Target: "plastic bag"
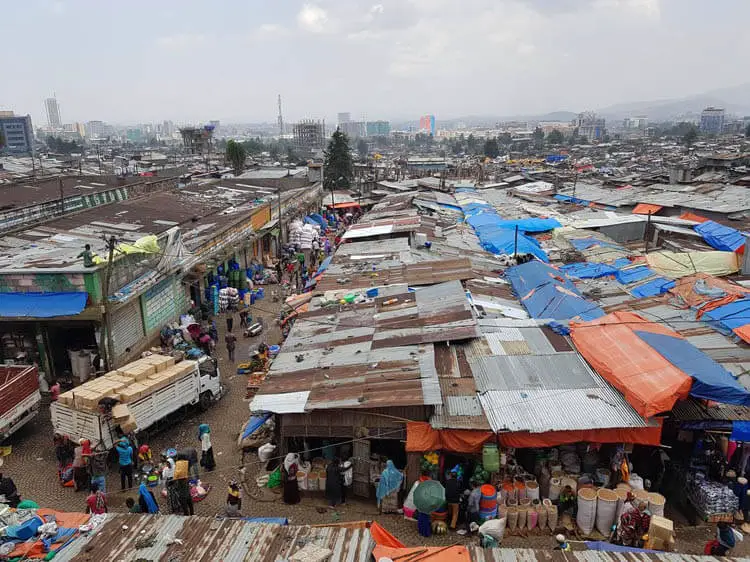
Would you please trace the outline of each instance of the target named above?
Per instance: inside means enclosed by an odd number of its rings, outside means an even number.
[[[281,472],[280,468],[275,469],[269,476],[267,487],[272,489],[281,486]]]
[[[502,542],[506,525],[506,518],[499,519],[492,519],[487,521],[480,526],[478,530],[479,534],[492,537],[494,539],[499,543]]]

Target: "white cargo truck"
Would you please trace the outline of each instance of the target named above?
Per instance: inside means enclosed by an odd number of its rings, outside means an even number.
[[[51,405],[51,418],[54,432],[68,437],[75,442],[83,438],[95,443],[101,443],[109,450],[123,433],[138,433],[150,428],[182,408],[197,405],[205,410],[224,393],[216,360],[204,356],[196,361],[183,361],[176,364],[171,363],[158,372],[127,380],[126,376],[141,373],[141,366],[152,364],[139,360],[60,396],[60,400]],[[117,404],[124,404],[131,415],[125,423],[113,417],[112,407]]]
[[[39,390],[38,373],[36,366],[22,365],[0,365],[0,443],[20,428],[37,414],[41,400],[41,395]]]

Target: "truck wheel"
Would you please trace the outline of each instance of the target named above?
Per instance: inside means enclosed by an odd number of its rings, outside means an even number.
[[[213,397],[211,391],[206,391],[200,395],[199,403],[200,407],[203,411],[208,410],[211,404]]]

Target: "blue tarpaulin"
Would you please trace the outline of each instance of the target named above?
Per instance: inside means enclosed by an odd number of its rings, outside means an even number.
[[[604,552],[627,552],[650,553],[661,553],[658,551],[624,546],[602,541],[583,541],[588,550]]]
[[[628,284],[643,280],[656,274],[646,266],[641,265],[639,266],[629,267],[625,269],[618,270],[615,274],[617,281],[623,284]]]
[[[250,417],[243,430],[242,439],[245,439],[251,435],[261,427],[272,415],[271,413],[265,413],[261,415],[254,415]]]
[[[713,221],[707,221],[695,226],[694,230],[701,235],[707,243],[718,250],[727,251],[735,251],[744,246],[745,242],[744,235],[737,230],[720,224]]]
[[[86,306],[88,292],[46,293],[33,292],[25,293],[0,293],[0,317],[17,318],[21,317],[36,318],[45,318],[76,315],[82,312]]]
[[[562,226],[555,218],[528,218],[507,220],[503,220],[498,217],[494,222],[486,222],[480,225],[473,224],[470,219],[466,221],[479,230],[483,228],[502,228],[515,230],[516,225],[521,232],[545,232]]]
[[[585,262],[576,262],[578,263],[567,264],[559,268],[572,278],[587,279],[591,279],[611,275],[617,272],[616,268],[606,264]]]
[[[707,322],[718,331],[726,335],[730,335],[734,329],[738,328],[750,323],[750,297],[744,299],[740,299],[708,311],[703,314],[702,320]]]
[[[585,250],[595,246],[604,247],[608,247],[617,249],[624,250],[621,246],[591,237],[589,238],[577,238],[569,240],[572,245],[578,250]]]
[[[635,287],[630,291],[633,296],[641,298],[656,296],[667,292],[667,291],[675,286],[675,281],[662,277],[657,277],[651,280],[650,280],[642,285]]]
[[[696,398],[705,399],[727,404],[750,406],[750,392],[741,385],[728,370],[684,339],[667,335],[636,330],[635,334],[639,337],[668,361],[693,379],[690,395]]]
[[[730,436],[730,439],[735,441],[750,442],[750,421],[732,421],[732,432]]]
[[[333,255],[332,255],[325,258],[317,270],[315,274],[315,276],[319,275],[325,271],[330,264],[333,258]]]
[[[540,318],[560,320],[567,320],[578,317],[584,320],[591,320],[604,316],[603,310],[596,305],[582,297],[575,286],[564,273],[550,266],[538,261],[532,261],[521,265],[512,267],[506,270],[506,277],[511,283],[515,292],[530,315],[534,318]]]
[[[517,235],[517,245],[516,242],[516,234],[514,230],[498,229],[496,232],[485,237],[480,236],[480,243],[484,249],[494,254],[500,254],[513,255],[514,253],[521,254],[531,254],[547,263],[548,259],[546,254],[535,239],[529,237],[519,232]]]
[[[288,519],[284,517],[244,517],[240,520],[252,523],[256,523],[275,524],[284,526],[288,526]]]

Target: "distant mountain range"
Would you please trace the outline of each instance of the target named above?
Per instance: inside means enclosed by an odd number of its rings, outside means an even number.
[[[750,115],[750,82],[737,86],[714,90],[678,99],[668,99],[634,102],[617,104],[597,109],[596,113],[610,120],[620,120],[624,118],[643,115],[647,116],[650,122],[668,121],[698,117],[704,108],[711,106],[724,108],[730,114],[741,116]],[[556,111],[551,113],[532,115],[519,115],[499,117],[487,116],[469,116],[447,120],[439,120],[443,123],[465,123],[467,127],[480,126],[491,126],[495,123],[509,121],[556,121],[569,122],[577,116],[578,112],[566,111]]]

